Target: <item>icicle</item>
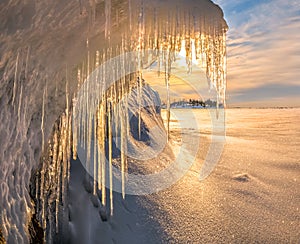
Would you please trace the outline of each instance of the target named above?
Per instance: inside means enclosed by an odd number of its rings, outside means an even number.
[[[62,202],[65,203],[67,185],[68,171],[68,163],[70,155],[69,150],[70,147],[69,140],[69,101],[68,74],[68,68],[66,65],[66,88],[65,86],[66,103],[65,116],[62,117],[62,128],[61,128],[63,136],[62,140],[63,152],[63,162],[62,185]]]
[[[61,166],[61,162],[63,158],[63,154],[62,156],[63,150],[61,142],[61,138],[59,138],[58,149],[58,154],[56,166],[56,181],[58,186],[57,188],[56,203],[55,207],[56,217],[56,233],[58,233],[59,229],[58,221],[59,215],[59,210],[61,191],[61,183],[62,185],[61,178],[61,170],[62,170]],[[62,120],[61,118],[59,127],[61,128],[62,126]]]
[[[93,176],[94,182],[93,189],[93,193],[96,197],[98,186],[97,188],[98,171],[97,173],[98,168],[97,161],[97,130],[96,132],[97,124],[97,120],[95,115],[93,118],[94,125],[93,123],[93,142],[94,140],[93,146],[94,144],[93,153],[93,170],[94,174]]]
[[[67,154],[66,150],[67,145],[66,141],[67,127],[66,129],[67,123],[67,116],[65,115],[63,116],[62,117],[62,129],[61,127],[62,136],[61,140],[62,146],[62,160],[61,164],[62,169],[61,176],[61,192],[62,206],[65,202],[66,194],[66,180],[67,172],[66,174],[67,168]]]
[[[120,124],[120,135],[121,141],[120,139],[121,157],[121,171],[122,193],[122,198],[125,199],[125,176],[127,165],[127,160],[126,156],[127,148],[127,143],[126,139],[128,135],[127,132],[127,115],[128,111],[126,105],[127,98],[125,70],[125,66],[126,64],[124,59],[122,59],[121,68],[120,66],[121,74],[121,80],[119,96],[118,101],[120,102],[118,108],[119,112]],[[123,37],[122,38],[122,42],[121,53],[125,53],[125,41]]]
[[[145,32],[144,13],[144,2],[145,1],[141,0],[141,9],[139,15],[139,37],[137,50],[138,52],[138,61],[137,59],[138,65],[137,63],[138,71],[138,78],[137,82],[138,88],[138,102],[139,106],[138,113],[138,136],[140,140],[141,138],[141,111],[142,87],[142,82],[143,76],[142,72],[143,66],[143,55],[145,38],[144,37]]]
[[[185,40],[186,57],[187,71],[190,74],[192,71],[192,50],[190,38],[188,35]]]
[[[46,235],[45,231],[46,231],[45,211],[45,195],[44,191],[45,177],[45,173],[46,173],[44,169],[45,165],[44,164],[45,159],[44,156],[41,158],[43,158],[42,167],[40,175],[41,177],[40,192],[40,196],[42,204],[41,203],[42,207],[41,211],[42,213],[41,218],[44,229],[44,235]],[[43,96],[42,115],[41,127],[42,135],[42,147],[41,151],[43,156],[44,155],[45,145],[45,139],[44,126],[45,108],[46,90],[46,86],[44,89]]]
[[[170,64],[170,59],[169,55],[170,55],[169,51],[167,50],[165,54],[166,54],[165,61],[165,83],[167,91],[167,140],[169,140],[170,134],[170,85],[169,83],[170,75],[169,71],[170,72],[169,68]]]
[[[102,120],[101,129],[101,167],[102,174],[101,175],[102,182],[101,180],[102,187],[101,185],[102,191],[102,205],[105,206],[106,204],[106,192],[105,188],[106,176],[106,165],[105,148],[106,126],[106,117],[105,113],[106,109],[106,98],[103,102],[103,104],[101,107],[102,111],[101,112],[102,117],[101,120]],[[106,97],[106,95],[103,96]]]
[[[87,127],[86,128],[86,152],[87,150],[86,164],[87,170],[88,168],[86,175],[86,180],[88,183],[90,177],[88,172],[91,170],[91,161],[90,163],[91,157],[91,149],[92,129],[92,125],[93,127],[92,120],[92,116],[91,112],[89,108],[90,107],[89,94],[93,90],[90,90],[90,83],[89,85],[86,81],[85,83],[86,91],[85,97],[86,95],[85,106],[85,111],[86,120],[85,122]],[[90,71],[90,58],[89,45],[89,41],[87,38],[87,47],[88,51],[87,64],[87,78],[89,77]]]
[[[142,90],[141,79],[142,78],[138,77],[138,104],[139,108],[138,106],[138,137],[140,141],[141,137],[141,111],[142,107],[141,109],[142,97]]]
[[[18,125],[20,123],[21,115],[21,107],[22,103],[23,91],[23,84],[21,84],[21,89],[19,97],[18,108]]]
[[[52,161],[54,165],[54,170],[56,174],[57,165],[58,149],[59,145],[58,144],[58,137],[56,129],[54,131],[53,140],[53,144],[52,149],[53,153],[52,157]]]
[[[108,152],[109,160],[109,177],[110,195],[110,214],[113,215],[113,183],[112,164],[112,110],[111,112],[112,106],[111,101],[109,101],[107,109],[108,123],[108,144],[109,148]]]
[[[98,108],[97,114],[96,121],[95,125],[96,135],[95,139],[97,143],[97,156],[98,154],[97,161],[97,172],[98,174],[96,179],[98,183],[97,185],[99,190],[102,190],[102,174],[101,157],[102,152],[101,149],[101,145],[102,141],[101,134],[101,127],[100,129],[101,124],[100,119],[101,121],[101,108]]]
[[[72,143],[72,147],[73,159],[76,160],[77,158],[77,153],[78,135],[78,128],[80,128],[80,123],[78,127],[77,121],[78,122],[80,121],[77,116],[77,112],[75,108],[76,108],[76,101],[77,103],[75,96],[72,100],[72,106],[74,109],[72,111],[72,116],[73,116],[72,120],[71,120],[73,124]]]
[[[46,173],[44,168],[45,166],[45,158],[43,155],[42,160],[43,160],[42,164],[42,168],[40,174],[41,181],[40,184],[40,198],[42,203],[41,206],[41,219],[44,232],[44,239],[46,236],[46,229],[45,210],[45,194],[44,190],[45,180],[45,173]],[[44,126],[45,108],[46,90],[47,86],[46,85],[43,92],[42,105],[42,114],[41,123],[42,141],[42,155],[46,154],[45,153],[45,143]]]
[[[69,111],[69,97],[68,82],[69,82],[68,79],[68,68],[66,64],[66,85],[65,89],[66,101],[66,108],[65,110],[66,116],[68,119]]]
[[[71,150],[72,142],[71,144],[72,138],[72,122],[71,118],[72,118],[70,114],[68,117],[68,139],[67,148],[68,154],[67,152],[68,157],[67,164],[67,183],[69,182],[70,178],[70,166],[71,154]]]
[[[36,189],[35,195],[36,199],[40,199],[40,196],[41,194],[39,190],[40,190],[40,183],[39,185],[40,176],[39,178],[40,174],[38,172],[36,176],[35,189],[36,187],[35,191]],[[40,207],[39,201],[37,201],[36,208],[36,212],[39,213]],[[41,219],[39,215],[38,216],[39,221],[41,221]]]
[[[117,138],[118,138],[119,128],[119,114],[118,103],[119,85],[115,83],[113,86],[113,111],[114,133],[114,137]],[[115,71],[116,73],[117,78],[118,76],[118,72],[119,70],[118,63],[115,64],[116,68]],[[115,140],[115,143],[118,148],[119,144],[118,140]]]
[[[55,211],[56,233],[58,232],[58,217],[59,197],[58,189],[59,187],[58,180],[58,175],[59,151],[59,147],[58,132],[56,128],[55,128],[54,132],[53,141],[53,158],[52,160],[54,164],[54,170],[55,174],[54,175],[56,184],[55,195],[56,196],[55,203]]]
[[[45,87],[43,92],[42,105],[42,114],[41,123],[42,139],[42,152],[43,152],[45,148],[44,149],[45,144],[44,131],[44,123],[45,111],[45,107],[46,87]]]
[[[126,115],[127,111],[125,110],[126,108],[124,105],[123,110],[124,110],[121,119],[121,163],[122,185],[122,196],[124,200],[125,198],[125,170],[127,162],[126,161],[127,142],[126,141],[127,136],[126,123],[127,116]]]
[[[87,48],[87,68],[86,77],[88,77],[90,73],[90,56],[89,45],[89,41],[88,37],[86,42]]]
[[[78,140],[80,140],[80,135],[78,135],[80,126],[81,125],[80,121],[81,121],[79,116],[81,115],[79,114],[77,114],[77,99],[74,94],[72,101],[72,109],[73,107],[72,114],[72,124],[73,128],[72,132],[72,147],[73,159],[76,160],[77,158],[77,150]],[[78,91],[80,89],[81,81],[81,71],[78,67],[77,72],[77,87]]]
[[[100,106],[101,118],[100,122],[101,124],[101,128],[100,132],[101,138],[100,143],[101,141],[101,175],[102,179],[101,183],[102,193],[102,205],[105,206],[106,204],[106,192],[105,188],[106,176],[106,163],[105,148],[106,130],[107,120],[106,116],[107,106],[107,100],[106,85],[105,80],[106,82],[106,66],[102,66],[102,90],[101,94],[102,98],[101,108]],[[103,63],[106,59],[106,55],[104,50],[103,53]]]
[[[86,174],[86,178],[87,182],[89,181],[89,177],[90,177],[88,172],[90,172],[91,168],[91,161],[90,163],[91,157],[91,142],[92,132],[91,117],[90,112],[88,112],[87,125],[87,149],[86,147],[87,153],[86,162],[86,166],[88,170]]]

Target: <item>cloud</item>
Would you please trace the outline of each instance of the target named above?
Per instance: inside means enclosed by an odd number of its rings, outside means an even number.
[[[300,70],[300,31],[300,2],[291,0],[286,1],[280,0],[255,2],[253,1],[244,1],[244,2],[233,0],[220,0],[215,2],[219,3],[223,10],[230,28],[228,35],[228,87],[229,99],[231,93],[244,92],[256,90],[260,89],[260,94],[272,100],[272,94],[276,95],[270,87],[278,87],[283,89],[281,95],[289,100],[289,92],[288,86],[292,89],[299,84]],[[252,100],[256,95],[247,97]],[[234,102],[238,102],[237,96]],[[284,85],[285,89],[279,85]],[[257,94],[257,99],[261,98]]]
[[[270,99],[275,98],[281,98],[285,96],[289,98],[294,97],[300,94],[300,84],[298,85],[273,84],[266,84],[260,86],[245,90],[246,89],[237,90],[232,94],[232,98],[233,100],[244,101],[250,101],[257,100],[261,101]],[[268,93],[264,92],[268,89]]]

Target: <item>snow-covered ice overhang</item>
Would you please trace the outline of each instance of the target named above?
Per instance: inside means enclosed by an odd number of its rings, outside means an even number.
[[[155,50],[157,55],[149,57],[139,56],[135,64],[138,71],[150,62],[159,58],[161,52],[178,53],[185,40],[187,66],[190,62],[192,49],[189,44],[193,40],[197,58],[203,62],[210,82],[216,88],[220,102],[224,102],[226,85],[226,38],[227,26],[220,8],[208,0],[197,0],[179,1],[169,0],[161,1],[131,0],[127,1],[67,0],[40,1],[32,0],[3,0],[0,4],[0,83],[1,129],[0,142],[1,146],[0,197],[0,229],[5,239],[13,243],[25,243],[28,239],[28,225],[33,208],[29,193],[30,176],[38,167],[43,148],[50,136],[55,122],[66,109],[66,92],[70,99],[77,93],[79,80],[85,80],[97,66],[111,58],[126,52],[143,52],[148,49]],[[171,56],[168,60],[164,59],[167,72],[171,73],[170,64]]]

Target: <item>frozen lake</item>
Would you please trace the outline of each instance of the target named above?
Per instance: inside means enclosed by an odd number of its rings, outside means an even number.
[[[298,243],[300,239],[300,190],[299,186],[300,176],[300,154],[299,150],[300,142],[300,109],[227,109],[226,114],[226,121],[227,133],[226,142],[220,161],[209,178],[202,182],[197,181],[199,169],[207,151],[207,142],[199,151],[196,162],[186,176],[171,188],[160,194],[163,207],[168,214],[156,216],[167,236],[177,242],[236,242],[236,243],[257,241],[266,243],[277,242]],[[201,138],[209,143],[209,113],[205,110],[193,110],[194,115],[200,123]],[[183,117],[190,111],[181,110]],[[195,133],[192,128],[191,133]]]
[[[171,116],[171,139],[180,145],[180,129],[193,141],[193,137],[200,136],[200,146],[194,164],[182,178],[169,188],[154,194],[143,196],[127,196],[123,201],[120,194],[114,193],[115,209],[114,217],[109,218],[108,222],[100,222],[91,203],[81,202],[85,206],[89,207],[90,219],[89,230],[81,229],[86,233],[90,233],[89,238],[90,243],[106,242],[119,243],[238,243],[246,242],[275,243],[299,243],[300,237],[300,192],[299,188],[300,174],[299,150],[300,140],[300,130],[299,125],[300,109],[227,109],[226,114],[227,135],[221,158],[211,175],[203,181],[199,181],[199,172],[206,156],[211,139],[210,135],[211,127],[210,114],[208,110],[181,110],[175,111],[179,117]],[[180,128],[179,122],[181,118],[192,122],[185,128]],[[199,123],[200,131],[193,122],[192,117]],[[77,237],[82,237],[81,233],[77,233]],[[82,199],[89,199],[82,194]],[[75,211],[76,217],[81,213]],[[75,191],[75,198],[79,197]],[[191,143],[191,147],[196,146]]]

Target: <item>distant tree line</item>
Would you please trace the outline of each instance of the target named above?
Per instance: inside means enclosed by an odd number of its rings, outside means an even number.
[[[206,103],[201,100],[191,99],[189,99],[189,104],[193,106],[200,106],[205,107]]]
[[[171,103],[171,107],[183,106],[183,107],[187,106],[196,107],[202,106],[203,107],[215,107],[217,106],[217,102],[210,99],[204,100],[206,101],[195,99],[184,100],[186,99],[179,101],[173,101],[175,102]],[[222,107],[222,104],[221,104],[218,106]],[[164,105],[166,104],[164,103],[163,103]]]
[[[189,99],[188,104],[192,105],[190,106],[195,106],[210,107],[216,107],[217,103],[218,102],[208,99],[204,101],[202,100],[193,99]],[[183,102],[187,103],[184,101],[183,101]]]

